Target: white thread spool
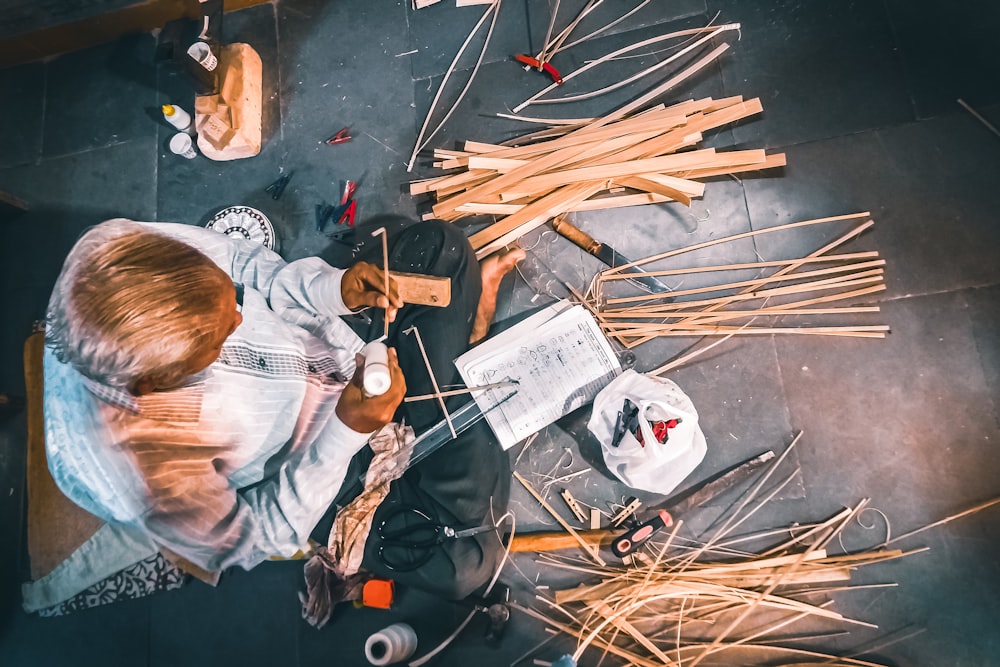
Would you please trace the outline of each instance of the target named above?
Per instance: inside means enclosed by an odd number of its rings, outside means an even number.
[[[187,54],[191,57],[209,72],[215,69],[218,63],[218,59],[212,52],[211,48],[206,42],[200,41],[196,41],[188,48]]]
[[[414,654],[417,646],[417,637],[412,627],[405,623],[395,623],[370,636],[367,640],[365,646],[365,656],[372,665],[382,666],[404,661]]]
[[[197,156],[197,152],[194,147],[191,137],[187,133],[179,132],[170,139],[169,147],[172,152],[188,159],[192,159]]]
[[[364,392],[370,396],[378,396],[384,394],[391,387],[391,377],[388,362],[388,349],[384,343],[377,341],[372,341],[364,346],[361,351],[365,359],[363,386]]]

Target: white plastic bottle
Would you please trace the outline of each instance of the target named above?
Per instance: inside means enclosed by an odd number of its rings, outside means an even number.
[[[184,110],[178,106],[170,104],[163,104],[162,109],[164,117],[169,123],[181,132],[189,132],[193,130],[191,116]]]
[[[385,344],[377,341],[368,343],[360,350],[365,359],[363,386],[364,392],[370,396],[378,396],[384,394],[391,387],[391,377],[388,362],[388,350]]]

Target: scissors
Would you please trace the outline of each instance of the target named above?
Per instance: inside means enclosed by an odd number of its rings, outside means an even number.
[[[423,511],[415,508],[399,507],[390,512],[381,522],[378,531],[381,543],[378,553],[380,559],[385,566],[393,571],[406,572],[414,570],[429,562],[434,554],[436,546],[450,539],[461,539],[494,529],[494,525],[486,525],[460,530],[443,524]]]

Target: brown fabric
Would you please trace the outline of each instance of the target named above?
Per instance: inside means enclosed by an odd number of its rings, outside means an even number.
[[[103,524],[101,520],[72,503],[57,487],[47,466],[43,412],[43,368],[44,334],[40,332],[28,337],[24,347],[24,356],[28,442],[27,447],[28,531],[28,546],[32,579],[36,580],[48,574],[77,548],[89,539]]]

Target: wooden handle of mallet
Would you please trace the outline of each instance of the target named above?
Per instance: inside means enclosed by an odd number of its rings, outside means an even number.
[[[510,551],[515,553],[552,551],[573,548],[579,548],[579,544],[573,536],[563,531],[514,534]],[[578,535],[587,543],[594,546],[599,546],[603,544],[609,544],[617,533],[607,529],[578,531]]]

